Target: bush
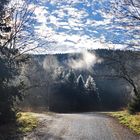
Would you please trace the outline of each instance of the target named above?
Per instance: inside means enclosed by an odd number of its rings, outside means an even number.
[[[8,123],[11,122],[16,121],[17,104],[18,99],[19,100],[22,100],[22,95],[21,90],[23,87],[24,86],[22,82],[20,84],[16,86],[5,84],[3,84],[0,88],[0,94],[1,92],[0,97],[0,124]]]
[[[135,113],[140,111],[140,95],[134,97],[133,98],[129,104],[128,106],[128,110],[130,114],[135,114]]]

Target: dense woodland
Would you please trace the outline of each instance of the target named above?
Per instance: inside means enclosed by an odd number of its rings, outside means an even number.
[[[134,53],[138,53],[140,52],[125,51],[115,50],[117,51],[109,50],[104,50],[89,51],[91,54],[95,54],[102,59],[102,62],[96,64],[91,66],[91,69],[72,69],[68,62],[71,60],[77,61],[82,58],[82,54],[78,53],[74,54],[64,54],[42,55],[33,55],[30,60],[30,64],[25,67],[23,72],[26,76],[26,80],[31,87],[27,93],[24,101],[21,106],[25,108],[35,109],[40,108],[53,111],[60,112],[71,112],[82,111],[105,110],[117,110],[126,107],[134,93],[133,88],[129,82],[124,78],[121,72],[121,66],[118,65],[118,63],[114,63],[114,61],[117,61],[118,56],[122,55],[121,62],[125,62],[125,65],[130,67],[135,65],[135,71],[137,67],[139,62],[139,58],[135,58],[135,62],[131,60],[133,59],[129,59],[132,55],[133,58]],[[129,73],[136,82],[139,78],[139,70],[134,73],[133,69],[129,69]],[[126,62],[126,58],[129,56],[128,58]],[[117,74],[119,69],[119,75]]]

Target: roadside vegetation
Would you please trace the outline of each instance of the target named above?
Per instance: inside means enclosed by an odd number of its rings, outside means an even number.
[[[19,126],[18,130],[19,130],[20,133],[25,133],[30,132],[35,128],[37,127],[38,121],[37,119],[32,113],[28,112],[21,112],[17,114],[17,122]]]
[[[108,114],[115,118],[122,124],[125,126],[126,126],[137,134],[140,134],[140,113],[135,114],[131,115],[128,111],[120,111],[116,112],[112,112]]]
[[[13,139],[18,139],[20,138],[25,134],[32,131],[36,128],[38,124],[38,119],[32,114],[34,113],[28,112],[19,112],[19,114],[18,112],[16,116],[17,118],[16,123],[12,123],[4,124],[0,126],[0,140]]]

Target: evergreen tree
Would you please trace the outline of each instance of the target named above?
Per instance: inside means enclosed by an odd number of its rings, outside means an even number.
[[[12,19],[10,18],[11,12],[7,17],[8,10],[6,7],[7,2],[8,4],[8,0],[3,0],[1,1],[0,2],[0,39],[1,37],[0,42],[0,124],[12,122],[16,121],[17,105],[17,101],[18,101],[22,100],[23,96],[22,95],[24,87],[24,85],[23,81],[20,80],[20,78],[16,78],[19,76],[21,69],[21,65],[26,61],[27,55],[21,56],[20,57],[19,51],[13,44],[15,37],[11,36],[13,35],[11,31],[12,28],[10,23]],[[11,37],[10,39],[5,36],[9,36]],[[17,59],[16,55],[19,55],[18,59]],[[23,58],[26,57],[25,59]]]
[[[86,82],[85,86],[88,91],[94,93],[95,93],[97,89],[96,90],[96,85],[94,80],[93,77],[92,77],[89,75],[86,81]]]
[[[83,76],[80,74],[77,79],[77,86],[79,90],[83,90],[85,86],[84,87],[84,83]]]
[[[64,67],[59,67],[55,69],[54,72],[53,77],[55,81],[55,82],[60,80],[60,81],[64,79],[65,77],[65,72],[63,68]]]
[[[89,75],[86,81],[85,87],[86,87],[87,94],[88,98],[88,109],[91,110],[98,110],[99,106],[99,97],[96,86],[95,82],[93,78],[94,77],[92,77]]]
[[[76,76],[73,70],[70,70],[66,76],[65,78],[67,82],[73,86],[75,85],[76,81]]]

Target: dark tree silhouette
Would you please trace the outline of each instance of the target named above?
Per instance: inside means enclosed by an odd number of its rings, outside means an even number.
[[[110,67],[112,70],[112,72],[105,75],[104,76],[120,78],[123,79],[132,87],[133,91],[132,100],[131,99],[130,103],[130,105],[128,109],[132,108],[130,107],[131,105],[134,107],[134,105],[132,105],[134,103],[135,101],[134,102],[135,98],[137,101],[136,105],[138,102],[140,93],[139,88],[139,78],[138,74],[140,69],[140,67],[138,63],[140,59],[139,54],[138,52],[129,51],[128,50],[126,54],[126,51],[116,51],[116,53],[113,53],[113,50],[111,54],[110,52],[110,56],[103,58],[106,59],[107,59],[108,63],[107,62],[107,67]],[[133,102],[131,103],[131,100]],[[134,62],[135,60],[135,64]],[[134,99],[133,101],[133,97]],[[132,112],[131,110],[130,112]]]
[[[14,121],[16,118],[17,105],[16,107],[17,100],[18,101],[22,99],[22,91],[24,88],[24,84],[22,79],[18,78],[17,78],[20,74],[21,70],[21,66],[27,62],[28,58],[29,55],[24,54],[34,48],[30,48],[26,45],[29,44],[29,39],[26,35],[26,38],[23,34],[23,32],[27,26],[25,26],[29,21],[31,16],[33,12],[33,9],[30,9],[27,1],[23,1],[23,5],[19,5],[15,4],[13,7],[7,6],[8,2],[7,0],[3,1],[4,0],[0,1],[0,33],[1,31],[0,40],[0,92],[1,93],[0,97],[0,123],[7,123],[10,121]],[[20,43],[19,45],[19,41],[20,39]]]

